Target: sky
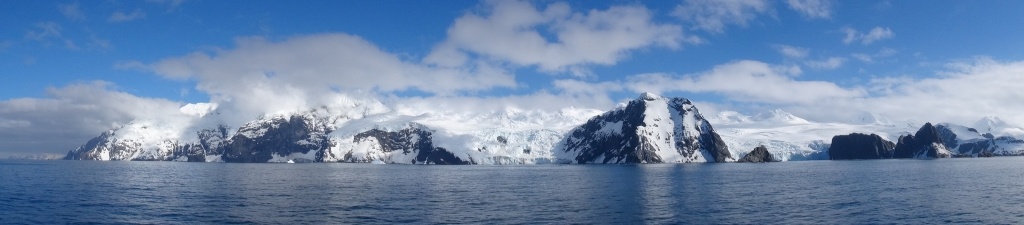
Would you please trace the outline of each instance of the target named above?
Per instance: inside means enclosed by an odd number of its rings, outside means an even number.
[[[247,1],[167,0],[124,1],[112,0],[46,1],[13,0],[0,2],[0,95],[0,154],[65,153],[102,132],[134,120],[166,117],[188,103],[214,103],[244,118],[325,104],[336,94],[374,97],[388,104],[476,111],[508,109],[555,110],[567,107],[609,109],[644,92],[692,99],[705,114],[728,110],[751,114],[778,108],[815,122],[845,122],[864,112],[900,121],[972,123],[985,116],[996,116],[1016,126],[1024,125],[1024,36],[1024,1],[830,1],[826,0],[534,1],[420,1],[398,0],[362,1]]]

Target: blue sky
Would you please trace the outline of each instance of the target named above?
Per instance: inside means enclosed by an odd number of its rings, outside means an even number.
[[[0,7],[5,19],[0,21],[0,75],[8,80],[0,85],[0,128],[54,129],[53,117],[75,116],[76,128],[64,135],[75,142],[140,116],[130,109],[111,109],[103,96],[180,106],[188,103],[213,102],[262,113],[270,111],[244,102],[285,103],[296,101],[272,96],[315,96],[330,92],[367,92],[393,103],[469,101],[494,107],[553,108],[569,106],[605,109],[645,91],[692,98],[705,111],[736,110],[747,114],[778,107],[815,121],[841,121],[856,111],[875,113],[891,118],[969,123],[982,116],[997,116],[1016,124],[1024,123],[1024,117],[1017,116],[1022,88],[1015,88],[1024,55],[1024,1],[843,1],[811,0],[773,1],[751,0],[729,1],[392,1],[237,1],[172,0],[106,1],[2,1]],[[253,71],[260,71],[255,78],[268,81],[254,86],[231,81],[249,79]],[[0,150],[9,149],[28,144],[0,143]],[[268,89],[267,96],[257,96],[252,89]]]

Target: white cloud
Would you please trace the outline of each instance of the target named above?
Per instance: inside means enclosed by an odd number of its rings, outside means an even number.
[[[34,30],[31,30],[26,33],[25,38],[27,39],[36,41],[46,46],[51,46],[54,42],[58,42],[63,45],[68,49],[77,50],[82,50],[73,40],[64,37],[62,33],[62,26],[54,22],[38,22],[34,24]]]
[[[136,9],[136,10],[126,14],[125,12],[119,11],[114,12],[108,19],[109,22],[126,22],[145,18],[146,17],[146,13],[142,12],[140,9]]]
[[[881,40],[892,38],[894,34],[889,28],[875,27],[861,38],[862,39],[861,43],[866,45],[876,41]]]
[[[64,16],[70,20],[77,21],[81,21],[86,20],[86,16],[81,10],[78,3],[76,2],[72,4],[58,4],[58,9]]]
[[[809,18],[815,19],[816,18],[826,19],[831,18],[832,12],[832,0],[788,0],[787,2],[790,8],[796,11]]]
[[[210,95],[216,103],[252,114],[274,113],[299,109],[324,103],[324,95],[338,91],[377,92],[386,93],[400,91],[416,90],[441,95],[449,95],[465,92],[481,91],[501,87],[511,88],[517,85],[513,77],[500,67],[480,62],[462,67],[444,67],[426,66],[404,61],[395,54],[387,53],[370,43],[358,37],[345,34],[321,34],[290,38],[279,42],[272,42],[259,37],[237,39],[236,48],[211,52],[195,52],[184,56],[165,59],[145,67],[165,77],[175,79],[189,79],[197,81],[197,89]],[[114,66],[121,68],[139,68],[141,63],[123,62]]]
[[[99,37],[93,32],[86,30],[86,40],[79,39],[77,42],[71,38],[75,34],[67,35],[63,33],[64,30],[62,26],[55,22],[38,22],[34,24],[33,29],[26,32],[25,39],[35,41],[47,47],[53,46],[56,43],[63,46],[67,49],[74,50],[81,50],[85,49],[90,50],[99,50],[108,49],[112,46],[109,40],[103,39]],[[85,43],[84,48],[77,43]]]
[[[58,24],[54,22],[39,22],[34,24],[35,30],[31,30],[25,34],[26,39],[36,40],[37,41],[43,41],[50,38],[63,38],[61,33],[62,27]]]
[[[1020,86],[1024,81],[1024,61],[1008,62],[999,62],[984,57],[968,62],[951,64],[949,71],[941,71],[930,77],[914,79],[909,77],[885,77],[872,80],[872,97],[852,98],[839,101],[829,101],[811,105],[804,105],[799,111],[814,118],[825,120],[833,119],[857,110],[866,110],[884,115],[895,121],[913,120],[920,122],[950,122],[968,125],[985,116],[994,115],[1017,126],[1024,126],[1024,115],[1019,113],[1024,110],[1024,105],[1018,104],[1024,97],[1024,90]]]
[[[850,98],[863,96],[865,92],[859,89],[851,89],[840,87],[832,83],[823,81],[801,81],[795,80],[783,73],[792,70],[787,67],[773,66],[762,62],[745,60],[733,62],[717,66],[706,72],[682,76],[674,76],[666,74],[644,74],[627,77],[626,87],[637,92],[649,91],[658,93],[673,92],[714,93],[724,95],[733,101],[744,102],[754,102],[774,104],[808,104],[825,100]]]
[[[47,98],[23,98],[0,101],[0,144],[0,151],[9,152],[37,153],[42,151],[54,153],[63,153],[85,143],[89,139],[117,125],[127,123],[134,119],[159,118],[167,119],[182,115],[178,112],[179,103],[161,99],[144,98],[118,91],[112,84],[100,81],[80,83],[58,88],[47,88]]]
[[[850,56],[861,61],[866,62],[873,62],[874,60],[874,58],[870,55],[865,54],[861,53],[855,53]]]
[[[578,75],[584,75],[586,65],[613,65],[627,56],[630,51],[655,46],[676,49],[685,43],[699,43],[699,38],[685,36],[679,26],[653,23],[650,10],[640,6],[614,6],[604,10],[591,10],[587,12],[573,12],[569,5],[564,3],[552,3],[541,9],[526,1],[489,1],[484,5],[486,13],[468,13],[457,19],[447,32],[447,39],[434,47],[433,51],[423,59],[425,63],[448,67],[457,67],[474,61],[468,55],[478,55],[480,59],[508,63],[517,66],[536,66],[543,72],[574,72]]]
[[[876,58],[884,58],[892,56],[898,53],[898,51],[894,49],[890,48],[882,48],[879,52],[872,54],[857,53],[851,54],[851,57],[855,58],[859,60],[867,63],[871,63],[874,62]]]
[[[806,48],[792,46],[786,45],[774,45],[773,47],[781,54],[784,56],[792,58],[803,58],[805,57],[809,54],[810,50]]]
[[[822,60],[812,60],[804,62],[806,66],[816,69],[827,69],[825,70],[835,69],[841,67],[846,60],[846,58],[840,57],[832,57]]]
[[[733,24],[743,26],[747,26],[748,22],[756,18],[760,14],[769,12],[770,6],[768,2],[764,0],[689,0],[674,9],[673,15],[683,20],[693,24],[695,28],[715,33],[719,33],[723,32],[725,27]]]
[[[852,28],[844,27],[840,31],[845,34],[844,38],[842,40],[844,44],[850,44],[854,42],[859,42],[864,45],[868,45],[877,41],[893,38],[894,34],[888,27],[876,27],[872,29],[866,33],[862,33]]]

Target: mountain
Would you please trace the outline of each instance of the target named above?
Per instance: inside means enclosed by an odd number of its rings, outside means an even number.
[[[978,132],[991,133],[996,132],[1009,127],[1008,124],[997,117],[991,116],[987,116],[980,119],[973,124],[973,128],[977,129]]]
[[[752,117],[751,116],[751,120],[758,123],[767,124],[807,124],[811,122],[796,116],[780,109],[774,109],[769,111],[760,113]]]
[[[943,140],[944,144],[953,155],[955,157],[1003,156],[1024,155],[1024,141],[1014,136],[996,136],[990,133],[982,133],[977,129],[949,123],[939,123],[935,128]],[[1017,129],[1005,125],[1004,129]]]
[[[945,141],[937,128],[930,123],[926,123],[913,135],[905,135],[900,137],[892,156],[892,158],[949,158],[954,155],[949,151]]]
[[[376,100],[347,97],[328,105],[309,109],[263,115],[253,120],[237,123],[237,116],[210,104],[196,105],[192,104],[182,107],[180,118],[165,120],[137,120],[102,133],[77,149],[68,152],[64,159],[81,160],[147,160],[213,162],[372,162],[430,164],[515,164],[556,162],[553,151],[567,132],[600,112],[596,110],[567,108],[555,112],[509,108],[485,113],[474,113],[443,111],[396,110],[385,106]]]
[[[864,111],[865,112],[860,112],[856,114],[854,118],[850,122],[851,124],[866,125],[874,125],[891,126],[895,126],[893,122],[887,118],[878,114]]]
[[[674,162],[725,162],[734,160],[725,143],[689,100],[684,98],[666,98],[650,93],[644,93],[638,99],[632,100],[624,107],[613,110],[595,117],[570,132],[564,140],[564,148],[557,151],[563,155],[562,159],[568,159],[574,163],[651,163]]]
[[[763,146],[772,159],[781,161],[830,159],[830,152],[849,146],[843,142],[836,146],[834,137],[854,133],[877,134],[870,142],[890,141],[903,139],[898,157],[968,157],[1024,155],[1024,140],[1011,131],[1021,129],[1008,125],[993,117],[983,118],[978,124],[987,126],[981,130],[949,123],[939,123],[930,128],[887,124],[873,114],[861,124],[847,123],[811,122],[781,110],[773,110],[752,116],[726,111],[705,119],[688,99],[666,98],[647,93],[608,112],[568,107],[557,111],[516,109],[512,107],[480,112],[462,112],[439,107],[426,109],[403,106],[389,107],[372,98],[340,97],[325,105],[262,115],[243,115],[230,108],[222,108],[215,104],[187,104],[167,118],[149,118],[139,119],[102,133],[78,148],[67,153],[64,158],[75,160],[133,160],[211,162],[371,162],[417,164],[485,164],[727,162],[750,154],[749,150]],[[1004,132],[991,133],[986,130],[1000,130]]]

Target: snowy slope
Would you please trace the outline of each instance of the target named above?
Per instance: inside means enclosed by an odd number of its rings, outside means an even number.
[[[741,157],[760,145],[764,145],[775,159],[784,161],[797,160],[817,160],[828,159],[827,150],[833,136],[854,133],[877,134],[888,140],[895,142],[900,135],[907,134],[917,129],[911,126],[901,127],[885,123],[877,123],[873,122],[860,124],[842,123],[822,123],[812,122],[779,109],[766,112],[760,113],[755,116],[747,116],[737,112],[728,111],[719,113],[716,117],[708,118],[716,127],[717,132],[727,144],[732,155]],[[750,118],[736,120],[730,118]]]
[[[429,131],[433,147],[441,148],[459,158],[479,164],[527,164],[551,162],[555,160],[552,150],[567,131],[599,112],[595,110],[584,110],[568,108],[556,112],[530,111],[514,109],[480,114],[460,113],[445,114],[429,113],[412,116],[390,112],[341,123],[331,135],[332,147],[328,150],[323,161],[367,162],[378,160],[388,163],[410,163],[415,152],[411,150],[387,152],[382,145],[379,137],[358,140],[353,137],[374,129],[387,132],[399,132],[410,129]]]

